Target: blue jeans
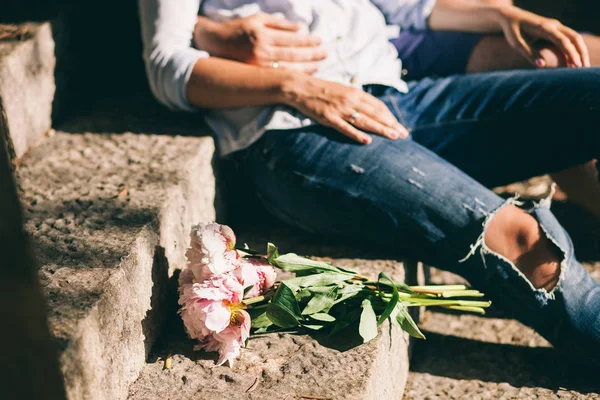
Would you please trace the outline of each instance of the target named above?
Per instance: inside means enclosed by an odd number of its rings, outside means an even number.
[[[534,71],[517,71],[457,76],[441,79],[426,79],[410,83],[410,91],[407,95],[379,85],[364,88],[385,103],[411,132],[411,139],[393,141],[374,135],[372,144],[365,146],[353,143],[328,127],[310,126],[291,131],[271,131],[239,156],[244,171],[252,181],[261,200],[272,213],[289,224],[317,234],[375,243],[396,249],[400,253],[462,275],[510,315],[531,326],[567,355],[596,363],[600,362],[600,287],[576,260],[571,239],[549,210],[549,200],[542,201],[527,211],[536,218],[547,237],[562,254],[561,275],[557,287],[551,291],[536,289],[510,261],[489,249],[482,237],[486,226],[500,208],[512,202],[494,194],[489,187],[559,170],[600,157],[600,69],[558,69]]]

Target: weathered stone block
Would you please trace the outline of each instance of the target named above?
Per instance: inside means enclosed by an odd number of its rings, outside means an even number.
[[[11,158],[20,157],[44,135],[50,129],[52,106],[55,91],[54,76],[54,70],[56,62],[54,54],[54,43],[51,26],[47,23],[33,23],[18,25],[27,33],[20,37],[0,39],[0,101],[4,106],[8,122],[8,137],[0,138],[3,142],[7,143],[11,153]]]
[[[164,318],[167,283],[171,272],[183,266],[190,226],[194,222],[214,218],[214,185],[210,162],[214,150],[211,138],[130,134],[69,134],[58,131],[55,136],[33,149],[20,165],[18,177],[23,205],[26,211],[26,227],[41,262],[40,276],[49,306],[49,327],[60,348],[60,360],[69,399],[120,399],[126,396],[128,385],[137,378]],[[64,128],[72,131],[80,128],[76,123]]]
[[[2,257],[0,263],[0,317],[3,322],[3,327],[0,331],[0,340],[3,344],[3,349],[0,355],[0,374],[2,382],[2,398],[8,400],[28,399],[35,400],[65,400],[65,393],[59,369],[56,350],[49,334],[46,316],[46,308],[36,276],[36,265],[27,239],[23,231],[21,211],[14,183],[13,172],[6,149],[0,142],[0,253]],[[7,129],[0,104],[0,133]]]

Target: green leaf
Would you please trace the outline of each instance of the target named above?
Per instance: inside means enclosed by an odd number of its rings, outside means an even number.
[[[351,325],[350,324],[350,323],[346,321],[338,321],[334,326],[329,334],[329,336],[333,336],[336,334]]]
[[[294,314],[287,309],[280,306],[276,304],[269,303],[266,309],[266,314],[269,319],[274,324],[282,328],[290,328],[299,326],[300,324],[299,320],[294,316]]]
[[[300,301],[307,299],[310,299],[313,295],[312,290],[311,292],[310,288],[306,288],[301,290],[297,293],[296,298]],[[293,285],[291,286],[288,284],[290,283],[285,283],[292,288],[293,290]]]
[[[353,297],[357,295],[362,292],[364,287],[361,285],[345,285],[344,288],[338,291],[338,295],[341,295],[338,299],[334,301],[334,305],[336,305]]]
[[[302,289],[311,292],[311,297],[313,294],[320,293],[326,293],[330,291],[331,290],[331,286],[330,285],[328,286],[311,286],[304,289]],[[338,288],[344,286],[342,285],[337,285]]]
[[[303,324],[302,326],[305,328],[312,330],[317,331],[325,327],[323,326],[325,325],[309,324]]]
[[[359,332],[360,335],[363,339],[363,343],[367,343],[376,337],[378,333],[377,326],[377,319],[370,300],[365,298],[362,303],[362,312],[360,317]]]
[[[385,279],[391,283],[392,291],[392,297],[387,305],[385,309],[380,316],[378,321],[378,325],[382,324],[391,314],[396,307],[399,301],[399,295],[397,287],[389,276],[382,272],[380,272],[378,280],[378,285],[381,280]]]
[[[244,298],[248,292],[254,288],[254,285],[250,285],[250,286],[245,287],[243,292]]]
[[[383,285],[390,287],[391,287],[395,286],[397,289],[410,294],[413,294],[414,292],[411,287],[402,282],[396,281],[388,278],[390,282],[382,282],[378,281],[378,284]]]
[[[249,255],[254,256],[259,255],[260,253],[256,251],[251,249],[247,249],[242,247],[235,247],[235,251],[236,250],[249,254]]]
[[[328,311],[332,307],[337,296],[338,287],[336,286],[324,293],[315,293],[302,311],[302,315],[308,315],[317,313],[324,310]]]
[[[279,257],[279,254],[278,249],[273,243],[269,242],[267,245],[267,260],[270,264],[275,265],[276,265],[274,260]]]
[[[322,322],[335,322],[336,320],[336,318],[329,314],[325,313],[317,313],[309,315],[311,318]]]
[[[292,289],[284,282],[282,282],[279,287],[274,296],[271,303],[279,306],[287,310],[294,316],[298,319],[302,319],[302,317],[299,306],[298,302]]]
[[[349,275],[355,275],[356,272],[346,269],[337,267],[328,262],[312,260],[312,259],[300,256],[294,253],[289,253],[277,257],[274,261],[277,266],[283,270],[291,272],[295,272],[298,276],[303,276],[311,274],[329,272],[345,273]]]
[[[396,319],[401,328],[412,336],[421,339],[425,339],[425,337],[416,324],[410,315],[407,310],[402,304],[398,303],[396,307],[397,312]]]
[[[268,316],[265,308],[252,312],[255,310],[249,310],[251,317],[252,328],[257,329],[266,328],[272,325],[273,323]]]
[[[283,282],[290,285],[290,286],[307,287],[328,286],[334,284],[339,284],[350,278],[349,275],[342,273],[317,273],[304,276],[289,279]]]
[[[292,290],[285,283],[281,283],[271,302],[267,306],[267,316],[274,324],[282,328],[289,328],[299,326],[302,318],[300,311],[298,302]]]

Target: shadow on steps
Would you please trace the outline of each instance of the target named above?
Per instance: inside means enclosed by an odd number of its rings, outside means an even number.
[[[200,137],[211,136],[211,131],[205,123],[201,113],[175,112],[169,110],[157,102],[148,91],[141,90],[131,93],[129,92],[125,94],[118,92],[111,96],[97,97],[89,99],[70,110],[70,115],[54,128],[74,134],[85,132],[98,133],[122,133],[126,132],[161,135],[195,136]]]
[[[479,380],[485,382],[508,383],[515,387],[540,387],[552,390],[566,389],[575,390],[580,394],[595,393],[600,389],[597,376],[597,371],[567,363],[560,354],[550,347],[529,347],[485,342],[424,331],[428,341],[417,344],[411,367],[412,372],[423,373],[460,380]]]

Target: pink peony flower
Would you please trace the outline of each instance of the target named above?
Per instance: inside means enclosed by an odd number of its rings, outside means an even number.
[[[261,258],[243,258],[239,260],[239,267],[233,271],[234,276],[238,279],[245,289],[250,286],[253,287],[245,294],[245,298],[257,297],[264,293],[273,286],[276,278],[276,273],[274,268],[265,260]]]
[[[179,303],[182,307],[180,311],[186,330],[191,338],[199,340],[197,348],[209,351],[218,351],[220,355],[218,366],[227,361],[232,362],[240,354],[240,350],[248,337],[251,325],[250,317],[245,310],[245,306],[241,303],[243,294],[243,285],[231,274],[225,273],[213,277],[201,283],[189,283],[189,273],[179,280],[186,282],[179,287],[180,295]]]
[[[201,223],[192,227],[190,246],[186,253],[188,261],[188,267],[192,272],[194,276],[194,281],[200,283],[213,276],[233,270],[238,256],[235,246],[236,238],[232,230],[228,226],[213,223]]]
[[[227,361],[232,366],[235,359],[240,355],[241,349],[244,345],[248,337],[251,326],[251,319],[249,315],[246,311],[240,311],[235,317],[227,328],[219,333],[214,333],[206,338],[193,348],[196,350],[219,351],[219,358],[216,365],[221,365]]]

